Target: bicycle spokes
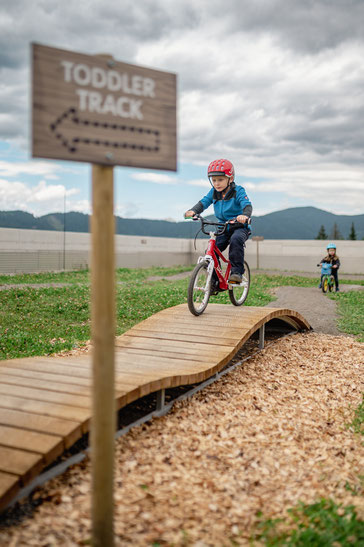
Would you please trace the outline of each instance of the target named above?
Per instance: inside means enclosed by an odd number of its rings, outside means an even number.
[[[208,303],[211,290],[211,280],[212,272],[209,268],[207,262],[201,262],[196,267],[191,277],[191,278],[188,290],[188,305],[191,312],[195,315],[200,315],[205,309]]]
[[[209,277],[210,277],[206,268],[201,268],[198,273],[195,279],[194,286],[194,302],[202,304],[206,298],[209,292]]]
[[[250,270],[248,264],[244,261],[245,269],[244,273],[242,277],[242,282],[239,284],[229,284],[229,296],[231,301],[234,305],[238,306],[242,305],[245,301],[248,295],[250,284]]]

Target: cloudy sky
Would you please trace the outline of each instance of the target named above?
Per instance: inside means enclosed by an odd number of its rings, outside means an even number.
[[[238,183],[245,187],[258,215],[290,207],[311,205],[339,214],[364,214],[364,0],[198,0],[119,0],[70,0],[62,4],[57,0],[2,0],[0,8],[0,210],[23,210],[38,215],[63,210],[65,199],[67,210],[90,211],[90,166],[85,164],[33,159],[30,155],[30,43],[34,42],[88,54],[111,53],[117,60],[177,73],[178,79],[178,172],[174,173],[118,167],[115,171],[115,213],[127,217],[164,218],[180,220],[184,211],[198,201],[209,189],[205,168],[212,159],[227,157],[235,164]]]

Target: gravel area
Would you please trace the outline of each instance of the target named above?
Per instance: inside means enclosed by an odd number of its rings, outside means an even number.
[[[360,436],[347,427],[360,400],[363,388],[364,346],[351,337],[326,335],[310,332],[281,339],[189,400],[176,404],[172,412],[166,416],[134,429],[116,442],[115,503],[115,523],[116,545],[144,547],[152,544],[183,546],[249,545],[249,538],[257,522],[259,510],[267,518],[285,518],[287,509],[299,502],[311,503],[323,497],[332,497],[337,503],[354,504],[360,517],[364,517],[364,496],[352,494],[362,492],[359,475],[363,473],[364,449]],[[0,544],[12,546],[73,546],[86,544],[90,537],[90,467],[88,459],[37,491],[35,497],[40,505],[34,514],[13,525],[4,527],[0,533]]]

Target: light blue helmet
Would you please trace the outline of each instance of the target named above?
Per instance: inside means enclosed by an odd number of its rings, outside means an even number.
[[[327,246],[327,250],[332,249],[336,249],[336,245],[333,243],[329,243]]]

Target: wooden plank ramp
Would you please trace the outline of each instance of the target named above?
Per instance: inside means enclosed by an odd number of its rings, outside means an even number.
[[[203,315],[196,317],[189,313],[186,303],[172,308],[165,309],[136,325],[124,334],[115,339],[115,396],[118,409],[139,398],[162,389],[195,383],[205,380],[223,368],[248,339],[263,325],[274,319],[279,319],[299,330],[309,329],[311,325],[296,311],[281,308],[239,307],[210,303]],[[0,362],[0,511],[4,508],[21,489],[84,434],[89,431],[91,415],[91,387],[92,377],[91,354],[76,356],[23,358]]]

